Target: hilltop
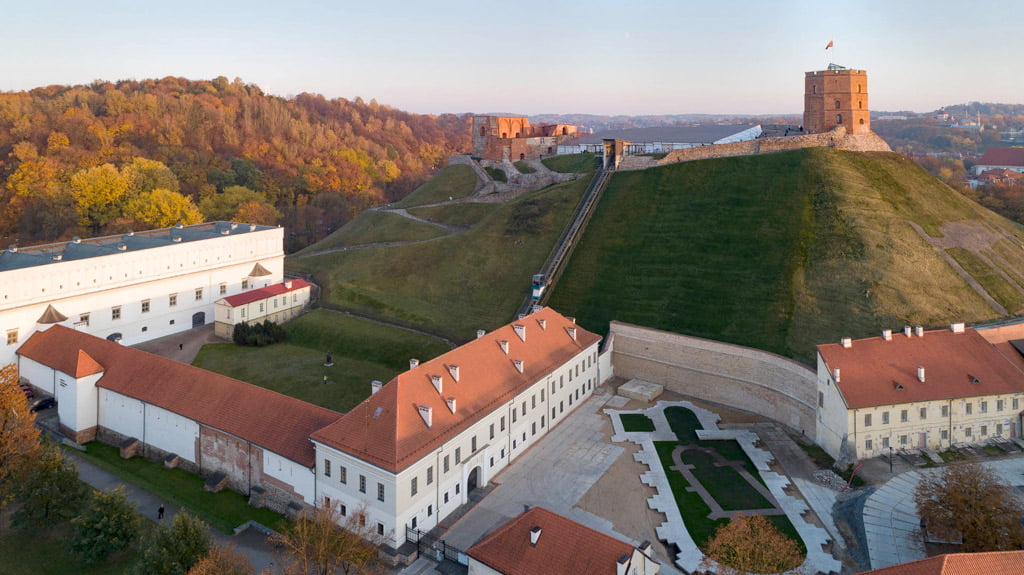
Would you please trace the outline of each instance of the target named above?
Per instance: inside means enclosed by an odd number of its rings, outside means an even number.
[[[845,336],[862,337],[909,323],[931,326],[953,321],[982,321],[1021,311],[1024,253],[1021,227],[989,211],[939,182],[911,161],[892,153],[859,153],[813,148],[777,154],[701,161],[615,174],[549,305],[575,316],[584,327],[604,333],[611,319],[756,347],[810,361],[816,344]],[[973,274],[974,287],[957,272],[950,261]]]

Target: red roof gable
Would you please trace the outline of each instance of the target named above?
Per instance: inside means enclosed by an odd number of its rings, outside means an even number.
[[[958,553],[941,555],[864,572],[859,575],[1019,575],[1024,573],[1024,551],[1004,551],[1002,552],[968,553]]]
[[[311,286],[308,282],[302,279],[296,279],[248,291],[223,298],[221,301],[226,301],[230,306],[235,307],[246,304],[299,290]],[[290,284],[290,288],[285,285]]]
[[[125,346],[56,324],[47,330],[33,334],[18,350],[19,355],[72,375],[90,374],[90,365],[105,371],[97,386],[155,405],[246,440],[309,467],[314,464],[314,448],[309,434],[341,418],[339,413],[250,384],[182,363]]]
[[[540,507],[534,507],[510,521],[469,549],[467,555],[505,575],[616,575],[618,562],[623,555],[631,555],[635,548],[631,545]],[[541,531],[536,545],[531,545],[531,530],[535,527],[540,527]]]
[[[986,150],[981,158],[977,161],[977,165],[1006,166],[1017,166],[1024,167],[1024,147],[1018,147],[998,148],[994,147]]]
[[[849,348],[836,344],[819,345],[818,350],[830,373],[840,367],[840,380],[837,384],[849,408],[857,408],[1024,391],[1024,373],[973,328],[966,328],[962,334],[947,329],[926,331],[922,337],[894,333],[890,342],[881,337],[854,340]],[[925,367],[925,383],[918,380],[918,366]]]
[[[404,373],[396,377],[333,424],[313,434],[313,439],[392,472],[397,473],[490,413],[496,408],[600,340],[599,336],[584,330],[550,308],[545,308],[519,321],[509,324]],[[428,428],[417,410],[420,405],[431,406],[432,426]],[[438,393],[430,376],[440,376],[443,393]],[[448,397],[456,400],[456,412],[452,413],[445,402]],[[525,343],[517,334],[515,324],[525,329]],[[451,370],[452,366],[458,366],[459,380],[455,382]],[[522,360],[523,373],[514,366],[514,360]],[[501,348],[500,341],[506,341],[509,348],[508,355]],[[576,338],[570,337],[569,328],[575,330]]]

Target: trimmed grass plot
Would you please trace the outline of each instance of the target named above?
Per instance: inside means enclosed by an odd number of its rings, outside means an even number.
[[[619,416],[623,425],[624,431],[631,432],[650,432],[655,430],[654,424],[649,417],[643,414],[631,413],[633,414],[620,414]]]

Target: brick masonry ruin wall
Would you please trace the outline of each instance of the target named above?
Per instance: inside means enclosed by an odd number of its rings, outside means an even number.
[[[816,372],[795,361],[770,353],[746,347],[640,327],[612,321],[609,334],[615,376],[631,379],[639,379],[662,385],[670,391],[754,413],[781,423],[814,441],[816,432]]]
[[[814,147],[826,147],[851,151],[892,151],[887,143],[874,133],[864,134],[847,134],[845,128],[840,126],[826,133],[808,134],[793,136],[759,138],[747,141],[675,150],[658,161],[649,156],[624,156],[617,170],[635,170],[695,160],[774,153],[779,152]]]

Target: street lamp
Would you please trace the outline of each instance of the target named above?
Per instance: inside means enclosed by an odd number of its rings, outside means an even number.
[[[890,470],[891,475],[893,471],[893,448],[891,444],[889,447],[890,455],[889,460]]]

